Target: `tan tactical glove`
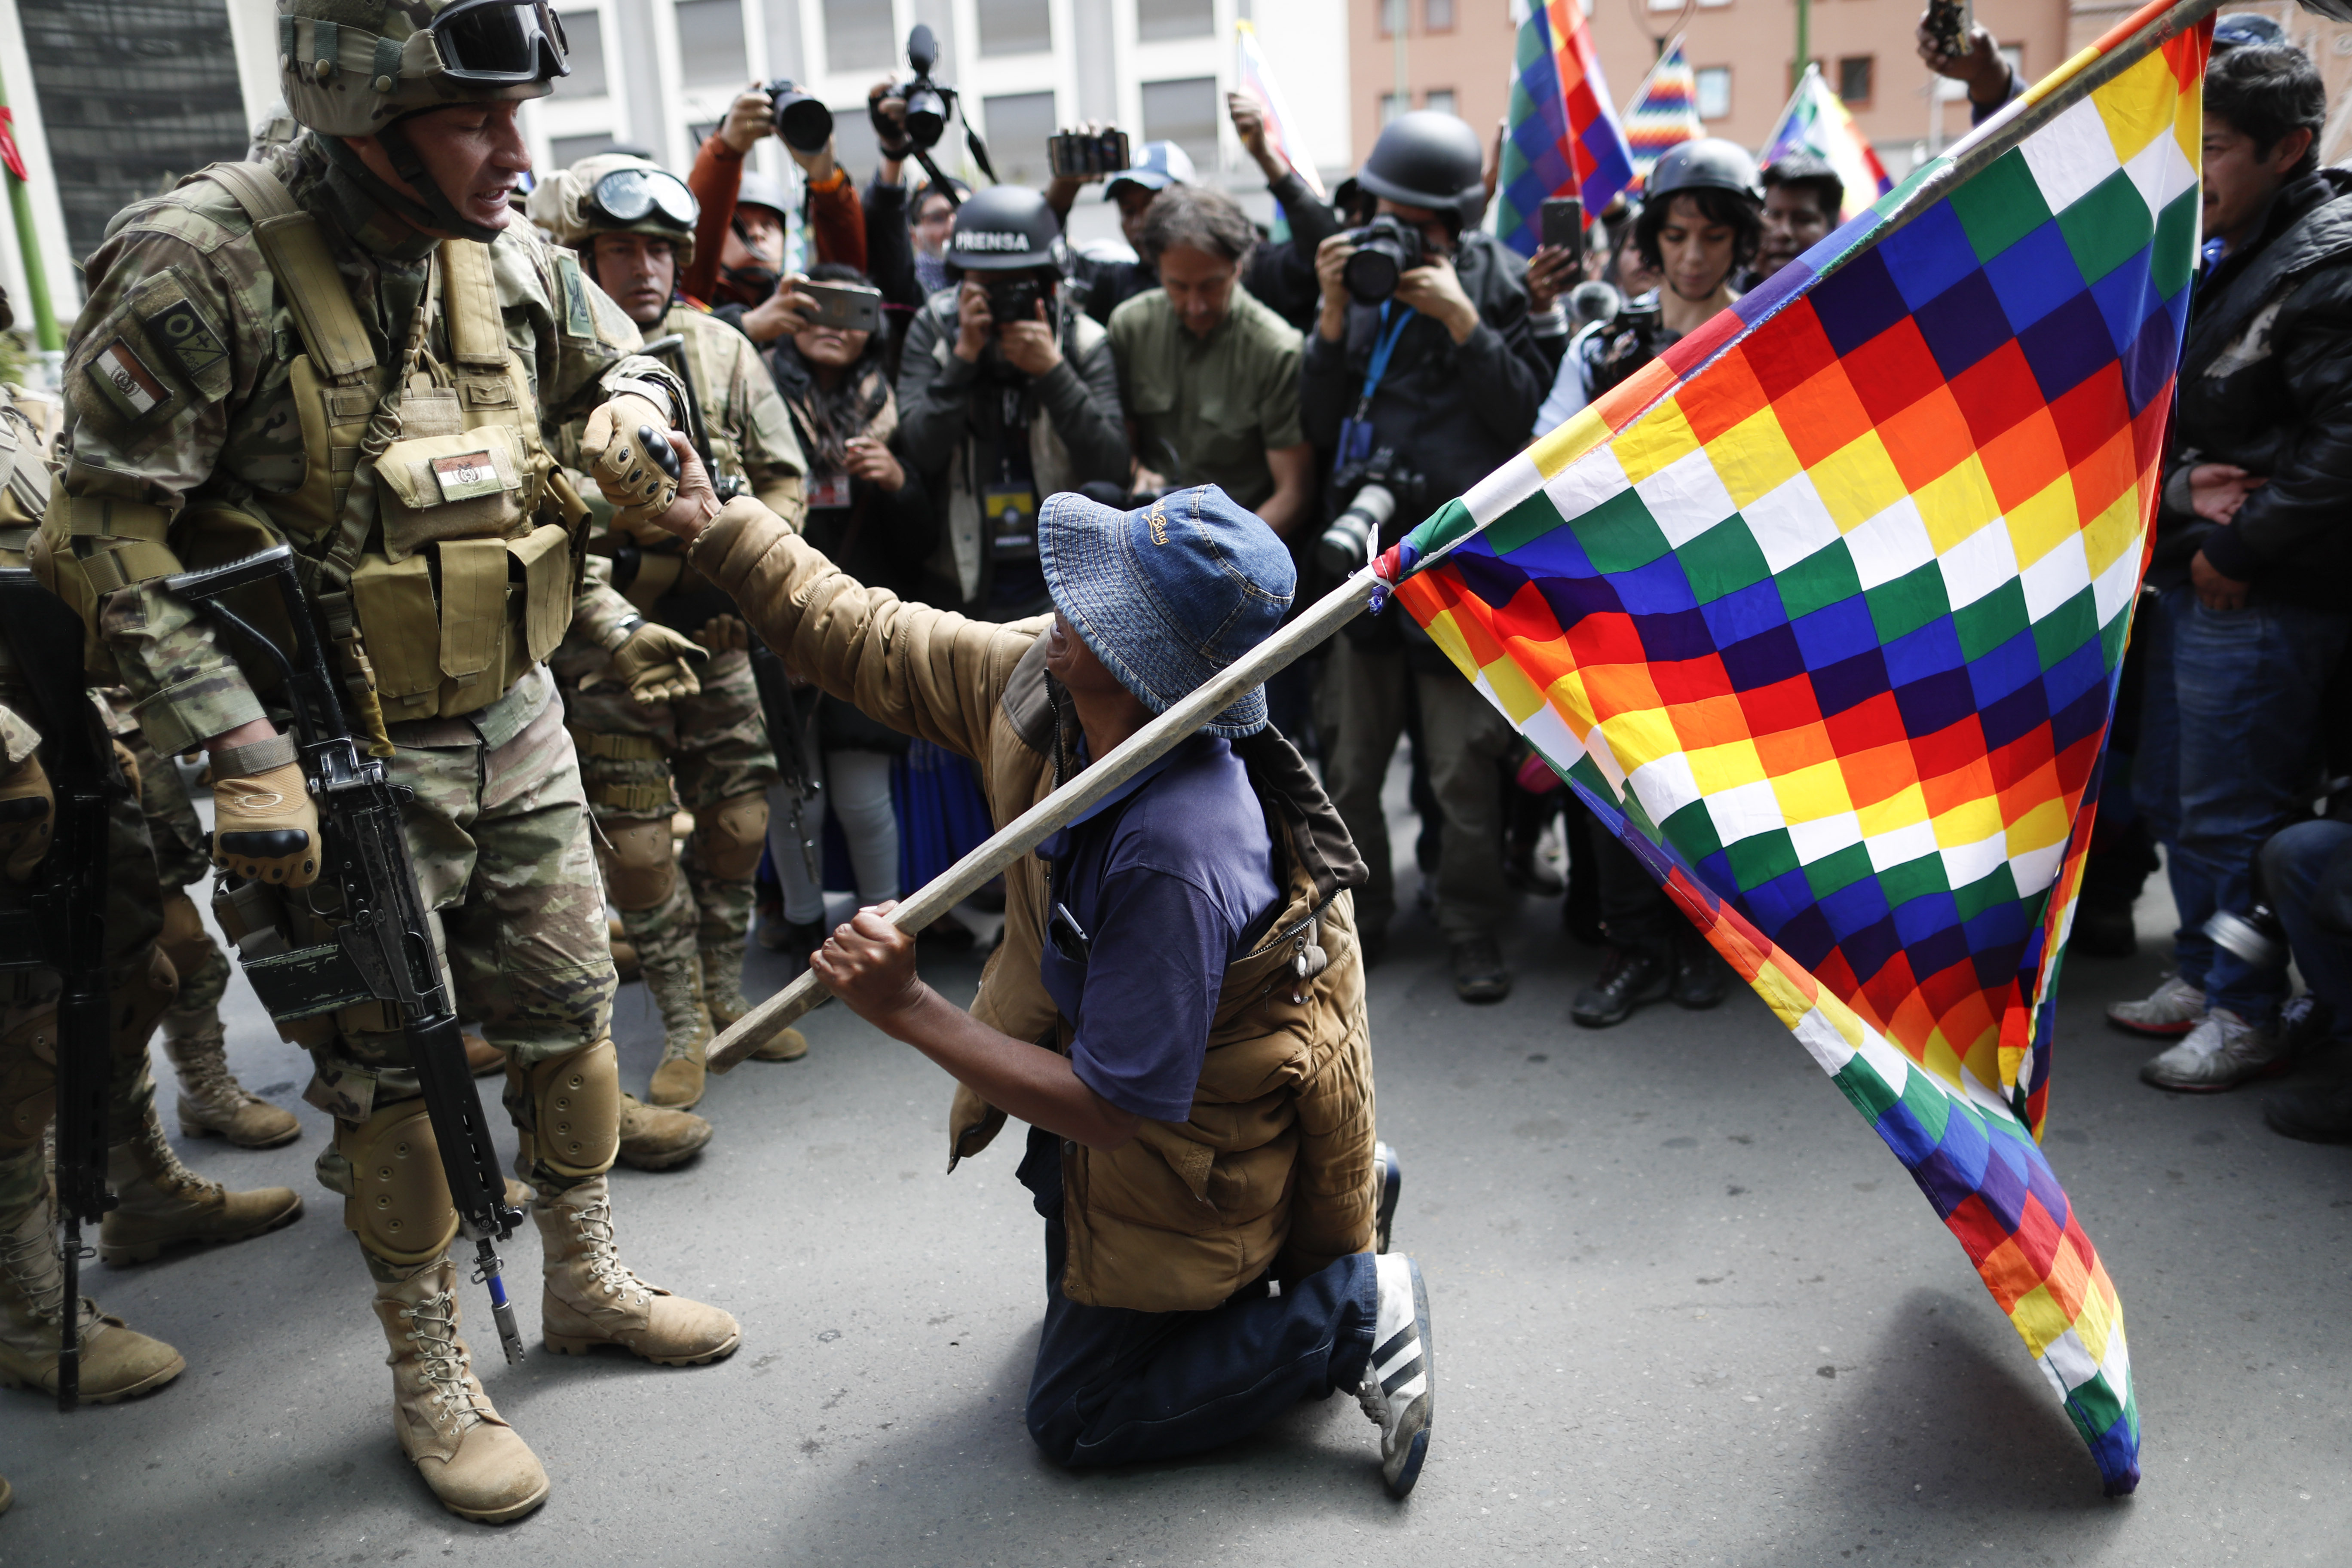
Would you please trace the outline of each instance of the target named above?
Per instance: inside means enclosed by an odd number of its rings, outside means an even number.
[[[29,755],[0,779],[0,859],[11,882],[28,882],[47,854],[51,842],[54,818],[54,791],[37,756]]]
[[[749,650],[752,638],[749,626],[740,616],[722,614],[710,618],[696,635],[694,641],[714,653],[734,650]]]
[[[319,818],[299,764],[289,763],[252,775],[218,778],[215,782],[215,824],[214,837],[214,862],[243,877],[289,888],[306,887],[317,879],[320,864]]]
[[[664,437],[669,424],[667,416],[647,399],[632,393],[625,393],[600,405],[590,416],[582,439],[583,453],[590,462],[590,473],[603,495],[615,509],[612,526],[625,530],[639,521],[656,517],[667,510],[677,494],[677,461]]]
[[[641,705],[651,706],[695,695],[701,689],[696,670],[709,658],[709,653],[682,633],[651,621],[640,622],[631,636],[613,654],[605,677],[582,682],[583,691],[610,679],[627,686],[633,699]]]
[[[126,782],[131,797],[136,800],[143,795],[143,782],[137,756],[121,740],[112,742],[114,756]]]

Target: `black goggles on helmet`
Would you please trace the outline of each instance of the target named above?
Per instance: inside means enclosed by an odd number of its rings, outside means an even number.
[[[660,220],[687,233],[693,229],[698,216],[698,203],[684,182],[667,171],[656,168],[633,167],[617,170],[598,180],[590,193],[587,205],[592,216],[600,216],[620,225],[636,225],[658,213]]]
[[[560,20],[544,0],[458,0],[435,16],[429,26],[445,75],[452,80],[487,86],[505,86],[532,83],[569,75],[568,43]]]

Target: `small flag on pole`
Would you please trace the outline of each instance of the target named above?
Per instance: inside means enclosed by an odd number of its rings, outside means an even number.
[[[1666,47],[1642,85],[1625,116],[1624,126],[1633,170],[1633,188],[1639,191],[1660,155],[1674,145],[1706,134],[1696,107],[1696,82],[1679,36]]]
[[[1239,50],[1238,86],[1255,96],[1262,106],[1268,142],[1296,171],[1318,198],[1328,195],[1311,157],[1301,157],[1292,129],[1297,122],[1292,118],[1250,20],[1242,19],[1235,21]]]
[[[1578,0],[1547,0],[1531,7],[1517,36],[1514,75],[1496,199],[1495,234],[1521,255],[1531,256],[1540,244],[1539,212],[1541,201],[1555,195],[1580,195],[1588,216],[1598,216],[1632,180],[1633,160]]]
[[[1937,160],[1419,527],[1381,563],[1399,602],[1562,774],[1779,1016],[1911,1174],[2036,1360],[2115,1494],[2138,1483],[2139,1420],[2118,1294],[2039,1143],[2048,1106],[2056,982],[2094,817],[2097,772],[2147,550],[2199,229],[2201,89],[2216,0],[2153,0]]]
[[[1827,162],[1844,183],[1844,204],[1839,221],[1850,220],[1891,189],[1892,183],[1883,164],[1843,103],[1823,80],[1818,63],[1811,63],[1758,158],[1761,168],[1794,151],[1809,151]]]

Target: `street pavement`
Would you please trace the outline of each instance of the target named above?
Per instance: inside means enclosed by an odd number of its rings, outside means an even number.
[[[1508,949],[1520,982],[1507,1004],[1475,1011],[1454,1000],[1434,928],[1409,909],[1370,986],[1382,1132],[1405,1160],[1397,1246],[1421,1258],[1433,1300],[1437,1415],[1428,1468],[1406,1503],[1382,1492],[1374,1429],[1346,1394],[1309,1405],[1225,1450],[1181,1462],[1071,1474],[1039,1458],[1021,1421],[1042,1293],[1039,1224],[1013,1177],[1020,1128],[946,1174],[943,1075],[835,1005],[809,1020],[810,1057],[713,1080],[714,1145],[679,1171],[614,1173],[622,1250],[648,1279],[735,1311],[744,1344],[723,1364],[680,1370],[540,1351],[531,1229],[507,1250],[530,1359],[501,1365],[478,1286],[460,1295],[487,1387],[555,1478],[549,1506],[511,1528],[474,1527],[439,1510],[395,1447],[367,1278],[333,1200],[310,1177],[329,1122],[299,1100],[308,1061],[268,1029],[241,979],[232,989],[232,1065],[247,1083],[301,1115],[302,1141],[267,1153],[184,1144],[195,1168],[233,1184],[290,1184],[310,1205],[299,1225],[250,1244],[84,1275],[101,1307],[179,1346],[190,1370],[153,1398],[63,1416],[26,1394],[0,1394],[0,1467],[18,1496],[0,1527],[0,1564],[743,1563],[1033,1564],[1609,1563],[2256,1564],[2352,1562],[2346,1317],[2352,1152],[2291,1143],[2263,1131],[2257,1090],[2210,1098],[2159,1095],[2135,1080],[2148,1048],[2102,1026],[2100,1005],[2155,984],[2161,943],[2134,960],[2068,963],[2046,1149],[2125,1300],[2145,1438],[2138,1495],[2111,1501],[2060,1406],[1954,1241],[1882,1144],[1751,994],[1702,1015],[1658,1005],[1613,1031],[1578,1030],[1566,1009],[1598,959],[1560,932],[1556,905],[1528,900]],[[642,1088],[659,1035],[640,985],[616,1006],[625,1080]],[[968,996],[977,959],[925,959],[936,984]],[[783,961],[754,952],[753,994],[782,981]],[[2159,883],[2142,904],[2144,939],[2170,918]]]

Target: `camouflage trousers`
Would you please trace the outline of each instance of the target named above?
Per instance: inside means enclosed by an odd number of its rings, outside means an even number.
[[[163,898],[208,879],[212,868],[209,835],[205,832],[174,760],[155,753],[142,732],[135,729],[116,737],[132,754],[140,773],[140,803],[152,847],[159,889]],[[201,922],[192,931],[177,931],[170,952],[179,977],[178,997],[163,1017],[165,1037],[174,1041],[218,1038],[222,1032],[219,1009],[231,978],[230,960]]]
[[[561,705],[551,700],[505,742],[494,746],[466,719],[422,721],[394,727],[390,780],[415,792],[402,822],[457,1010],[520,1068],[569,1054],[608,1037],[614,982],[581,778]],[[312,1055],[315,1071],[304,1098],[344,1124],[357,1126],[383,1106],[421,1097],[405,1037],[392,1009],[373,1002],[283,1027]],[[321,1184],[350,1196],[352,1173],[332,1146],[318,1162]],[[328,922],[297,911],[289,920],[300,943],[323,939]],[[531,1131],[529,1097],[509,1089],[506,1106],[519,1127]],[[523,1173],[535,1186],[557,1191],[572,1184],[542,1164]],[[535,670],[526,680],[546,690],[546,676]]]
[[[155,1018],[175,986],[170,964],[155,945],[161,927],[160,898],[147,826],[138,804],[126,798],[116,803],[109,818],[108,969],[114,1002],[108,1055],[107,1140],[112,1145],[138,1135],[155,1095],[147,1050]],[[63,984],[51,971],[0,973],[0,1233],[5,1233],[40,1201],[44,1191],[45,1135],[54,1112],[58,1001]],[[0,877],[0,909],[25,910],[26,889]]]
[[[698,830],[685,858],[685,877],[672,879],[667,897],[653,909],[621,910],[624,927],[649,970],[676,969],[688,964],[698,950],[740,952],[749,928],[754,896],[751,878],[721,878],[705,865],[699,842],[719,804],[744,796],[761,796],[778,776],[748,655],[737,649],[713,656],[700,675],[701,692],[668,704],[640,705],[617,682],[582,691],[581,681],[599,676],[609,661],[604,652],[586,643],[566,642],[553,659],[572,731],[579,741],[588,800],[600,824],[666,818],[681,808],[696,816]],[[599,753],[637,752],[631,757]]]

